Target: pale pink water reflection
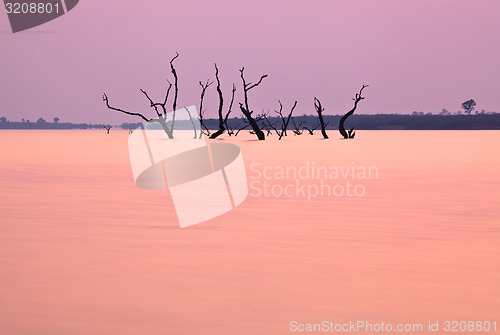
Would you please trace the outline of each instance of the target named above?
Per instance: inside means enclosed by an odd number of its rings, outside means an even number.
[[[307,322],[364,320],[391,322],[424,322],[438,320],[500,320],[500,157],[497,152],[500,144],[500,131],[359,131],[355,140],[343,141],[331,132],[332,139],[326,141],[307,135],[257,142],[249,134],[233,140],[241,147],[246,166],[256,162],[264,166],[301,166],[307,161],[326,166],[377,166],[380,178],[363,181],[367,196],[360,198],[280,198],[250,197],[235,210],[205,223],[185,229],[179,229],[168,193],[138,189],[133,183],[127,152],[127,132],[114,130],[107,136],[104,131],[4,131],[0,131],[0,301],[0,334],[290,334],[289,321]]]

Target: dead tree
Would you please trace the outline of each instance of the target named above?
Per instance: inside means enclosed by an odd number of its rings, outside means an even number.
[[[174,98],[173,107],[172,119],[171,121],[167,121],[167,110],[166,105],[172,85],[167,79],[169,85],[166,91],[165,97],[163,102],[153,102],[153,101],[145,90],[141,89],[140,90],[146,97],[150,103],[150,107],[154,108],[157,118],[153,119],[149,119],[140,113],[130,112],[120,108],[113,107],[109,104],[109,100],[105,92],[103,95],[103,100],[108,108],[126,114],[140,117],[142,119],[146,122],[159,122],[169,139],[173,139],[173,135],[175,120],[175,114],[177,101],[178,89],[177,82],[178,84],[178,79],[177,74],[173,65],[174,60],[180,55],[177,52],[176,55],[171,59],[170,64],[172,73],[175,79],[175,94]],[[171,123],[170,128],[168,123]]]
[[[231,136],[233,132],[232,127],[231,129],[228,125],[228,118],[232,111],[232,107],[233,105],[236,88],[235,84],[233,82],[232,92],[232,96],[231,101],[229,106],[228,111],[225,116],[224,120],[224,124],[228,132],[229,136]]]
[[[236,132],[235,135],[236,136],[238,135],[240,131],[245,129],[249,127],[251,125],[249,124],[248,124],[244,126],[239,128]]]
[[[261,76],[258,82],[254,84],[250,83],[246,83],[244,76],[244,66],[240,71],[243,84],[244,96],[244,104],[239,102],[240,109],[243,114],[252,128],[259,140],[265,140],[265,134],[261,130],[256,120],[252,117],[253,111],[250,110],[248,102],[248,91],[257,86],[261,83],[263,79],[267,77],[267,74]]]
[[[280,141],[283,136],[287,136],[287,128],[291,118],[294,110],[297,104],[297,101],[295,101],[293,106],[291,109],[289,114],[287,118],[286,119],[282,113],[282,111],[283,107],[281,101],[278,100],[280,105],[280,110],[274,112],[278,113],[282,121],[281,131],[278,135]]]
[[[108,126],[104,126],[104,127],[107,131],[107,134],[109,134],[110,130],[113,126],[109,125]]]
[[[275,131],[277,135],[279,135],[279,131],[275,126],[275,124],[270,121],[268,117],[268,113],[263,113],[259,115],[263,118],[263,129],[267,131],[266,136],[268,136],[272,135],[272,130],[274,130]]]
[[[310,135],[314,135],[314,131],[319,128],[320,124],[318,122],[315,127],[309,128],[305,126],[302,128],[308,131]]]
[[[209,80],[207,80],[206,84],[203,84],[200,80],[199,83],[202,88],[202,90],[200,100],[200,107],[199,114],[200,124],[200,128],[206,128],[205,129],[205,134],[210,137],[210,132],[209,130],[203,122],[203,118],[205,111],[204,109],[203,111],[203,103],[206,89],[214,82],[209,82]],[[203,133],[203,129],[202,129],[200,131],[200,138],[202,137]]]
[[[350,115],[352,115],[355,111],[359,102],[365,98],[363,97],[362,96],[362,92],[365,87],[368,87],[368,85],[363,85],[358,94],[355,95],[355,98],[352,99],[356,102],[354,102],[354,107],[347,113],[342,117],[339,123],[339,131],[344,138],[345,139],[349,138],[353,138],[355,137],[355,133],[354,128],[351,128],[347,133],[344,127],[344,123]]]
[[[233,135],[234,134],[234,130],[229,126],[228,122],[228,118],[232,110],[236,88],[235,84],[233,82],[232,95],[232,96],[228,111],[224,119],[224,125],[226,129],[229,136]]]
[[[326,126],[323,117],[322,113],[324,110],[324,108],[322,106],[320,101],[315,96],[314,99],[314,106],[318,115],[319,121],[320,121],[322,136],[323,134],[324,139],[328,139],[328,136],[326,132]]]
[[[261,114],[261,115],[264,120],[265,130],[267,130],[268,137],[272,133],[271,129],[275,131],[281,141],[283,136],[287,136],[286,132],[294,110],[297,104],[296,100],[290,112],[286,118],[283,114],[283,106],[280,100],[278,100],[280,107],[279,111],[275,110],[275,113],[279,115],[279,119],[280,119],[282,123],[279,129],[275,127],[274,123],[271,122],[265,113]]]
[[[303,131],[302,129],[301,131],[301,125],[305,122],[301,121],[298,126],[296,124],[293,118],[292,119],[292,124],[294,125],[294,129],[293,131],[294,135],[302,135]]]
[[[191,122],[193,127],[194,133],[194,137],[192,138],[197,139],[197,133],[196,128],[197,128],[194,121],[188,108],[186,107],[184,107],[187,113],[188,113],[189,119]],[[201,130],[200,131],[201,133]]]
[[[219,129],[214,133],[210,137],[210,139],[214,139],[223,134],[226,130],[227,120],[231,112],[234,99],[234,94],[236,90],[234,83],[233,84],[232,96],[228,111],[224,117],[223,112],[223,106],[224,102],[221,87],[221,85],[218,73],[218,68],[215,63],[215,73],[217,84],[217,90],[219,98],[218,119],[219,117]]]

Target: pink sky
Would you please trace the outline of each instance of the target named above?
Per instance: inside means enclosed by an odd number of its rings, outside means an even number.
[[[233,0],[203,1],[199,0],[134,2],[82,0],[75,9],[58,19],[26,32],[11,34],[5,11],[0,14],[0,115],[12,120],[60,117],[62,121],[104,123],[137,122],[138,118],[107,110],[101,99],[102,92],[108,93],[111,104],[153,116],[139,88],[147,90],[152,97],[160,99],[165,89],[165,78],[171,78],[167,63],[177,50],[181,57],[176,61],[180,82],[179,106],[199,104],[199,80],[214,79],[213,61],[219,65],[225,97],[229,100],[232,81],[241,84],[238,69],[245,65],[247,81],[255,81],[262,73],[270,76],[250,94],[250,105],[256,112],[277,108],[279,98],[287,109],[298,99],[297,114],[313,113],[313,97],[317,96],[322,102],[328,115],[345,113],[352,105],[351,99],[363,84],[370,85],[357,113],[410,113],[415,110],[438,113],[443,108],[456,112],[463,101],[474,98],[478,109],[500,112],[498,97],[500,90],[500,23],[497,18],[500,8],[499,1],[418,0],[404,1],[241,1]],[[215,116],[217,105],[215,85],[207,93],[207,114]],[[238,85],[237,101],[242,101],[241,89]]]

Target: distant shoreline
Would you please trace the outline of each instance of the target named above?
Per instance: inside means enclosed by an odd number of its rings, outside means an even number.
[[[346,123],[346,128],[353,128],[357,130],[500,130],[500,114],[453,115],[434,115],[430,114],[422,115],[380,114],[355,114],[350,117]],[[33,122],[19,122],[5,121],[0,123],[0,129],[49,129],[53,130],[62,129],[104,129],[111,125],[101,124],[73,123]],[[293,116],[293,120],[298,124],[302,123],[302,126],[313,127],[317,124],[317,116],[313,115],[304,115],[300,116]],[[326,130],[337,130],[341,115],[324,115],[325,123],[328,123]],[[141,122],[133,123],[129,122],[125,122],[120,125],[113,126],[114,129],[120,128],[126,130],[131,129],[135,129],[141,125]],[[241,118],[232,118],[227,121],[234,130],[245,125]],[[203,119],[204,124],[209,129],[213,130],[218,129],[218,119]],[[269,117],[269,120],[278,122],[277,117]],[[293,129],[293,125],[289,125],[289,129]]]

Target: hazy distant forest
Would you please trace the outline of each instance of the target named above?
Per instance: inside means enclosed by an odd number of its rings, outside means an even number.
[[[360,130],[463,130],[500,130],[500,114],[458,115],[413,115],[391,114],[378,114],[370,115],[364,114],[352,115],[346,122],[347,127],[354,127]],[[39,122],[34,122],[24,121],[18,122],[8,121],[5,117],[0,117],[0,129],[97,129],[95,128],[105,129],[109,125],[102,124],[98,124],[55,122],[48,122],[44,120]],[[317,121],[317,116],[313,115],[302,115],[293,117],[296,124],[302,123],[303,126],[311,125],[315,125]],[[341,115],[324,115],[325,122],[329,123],[325,129],[336,131]],[[211,130],[217,130],[219,120],[211,118],[204,120],[204,124]],[[227,121],[233,128],[244,127],[244,122],[239,118],[232,118]],[[125,122],[118,126],[122,129],[129,130],[135,129],[142,124]],[[277,122],[279,117],[270,117],[271,121]],[[303,130],[308,134],[307,130]]]

